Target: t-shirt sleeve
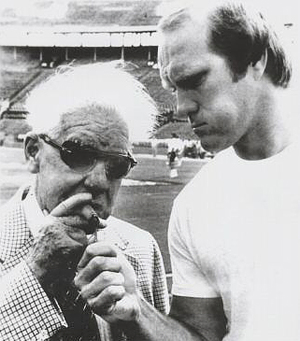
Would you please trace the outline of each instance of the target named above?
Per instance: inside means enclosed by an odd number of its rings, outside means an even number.
[[[188,228],[188,220],[181,211],[175,201],[171,214],[168,233],[169,246],[173,276],[172,295],[191,297],[206,298],[217,297],[219,296],[209,282],[201,270],[201,265],[196,263],[190,243],[188,240],[191,238]]]

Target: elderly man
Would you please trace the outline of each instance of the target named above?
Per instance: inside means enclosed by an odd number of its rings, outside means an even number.
[[[176,94],[178,114],[188,118],[192,127],[206,149],[218,153],[214,160],[204,167],[179,195],[175,201],[170,221],[169,240],[173,274],[173,297],[169,317],[160,315],[142,299],[137,297],[135,306],[128,307],[127,319],[131,318],[130,328],[123,322],[123,328],[127,328],[128,335],[135,334],[137,340],[220,340],[233,341],[300,340],[300,209],[300,147],[294,136],[292,121],[297,100],[290,86],[291,69],[282,45],[275,34],[261,14],[246,10],[244,6],[232,3],[219,5],[205,10],[203,4],[199,4],[179,11],[163,19],[159,27],[162,37],[159,53],[160,70],[163,85]],[[110,317],[118,318],[118,303],[113,306]],[[88,299],[84,284],[79,277],[77,283]],[[126,280],[131,275],[123,271]]]
[[[30,172],[36,175],[33,183],[20,189],[14,197],[1,208],[0,241],[0,340],[8,340],[121,340],[125,339],[121,330],[108,324],[100,316],[110,314],[110,307],[96,295],[98,316],[94,315],[72,282],[79,269],[87,291],[97,287],[116,300],[123,296],[123,276],[117,273],[120,269],[119,263],[127,259],[134,270],[134,280],[129,284],[153,306],[165,313],[169,307],[162,258],[156,242],[150,234],[130,224],[115,218],[111,214],[122,180],[136,163],[130,151],[129,132],[137,139],[149,129],[155,109],[154,104],[139,82],[123,71],[108,64],[94,64],[66,70],[56,74],[33,91],[27,102],[33,131],[26,137],[25,152]],[[96,271],[99,264],[115,272],[115,276],[104,270],[99,278]],[[141,112],[147,116],[142,122],[136,118]],[[81,257],[85,249],[89,259]],[[115,245],[111,249],[106,245]],[[102,255],[109,256],[108,261]]]

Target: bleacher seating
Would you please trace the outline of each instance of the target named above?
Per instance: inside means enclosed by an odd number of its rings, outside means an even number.
[[[51,74],[55,72],[55,68],[42,68],[37,60],[34,66],[30,60],[28,62],[24,61],[20,64],[5,68],[0,69],[0,99],[9,99],[9,108],[1,111],[1,118],[10,119],[25,119],[28,113],[24,107],[24,103],[26,96],[32,89],[36,85]],[[130,59],[131,61],[126,60],[126,70],[132,74],[142,83],[143,83],[157,104],[160,113],[176,111],[175,104],[175,99],[170,92],[162,88],[158,69],[148,65],[147,56],[142,57],[138,55]],[[63,64],[70,64],[79,65],[94,62],[91,57],[87,58],[83,54],[83,58],[76,58],[76,60],[71,60],[63,62]],[[113,60],[113,58],[98,58],[97,62]]]
[[[135,69],[133,69],[131,73],[147,88],[150,94],[154,98],[161,112],[167,109],[175,111],[175,99],[170,92],[162,88],[161,82],[158,69],[153,68],[148,66],[140,66]]]
[[[5,111],[1,110],[1,118],[13,118],[15,119],[22,118],[22,119],[26,118],[27,113],[23,106],[26,96],[31,89],[37,84],[47,77],[48,77],[49,73],[54,72],[53,70],[44,70],[38,67],[31,67],[31,62],[27,66],[23,63],[21,67],[17,65],[13,70],[10,66],[5,67],[5,65],[1,67],[0,74],[0,96],[1,100],[6,100],[9,104],[8,108],[5,108]]]
[[[37,70],[33,70],[29,71],[28,70],[22,71],[11,71],[1,70],[0,75],[1,79],[0,86],[0,97],[3,98],[11,98],[15,93],[17,91],[23,87],[28,81],[30,79],[36,74]]]

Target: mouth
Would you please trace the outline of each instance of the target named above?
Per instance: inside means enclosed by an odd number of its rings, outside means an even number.
[[[208,124],[204,122],[200,123],[195,123],[197,122],[193,123],[192,122],[191,126],[193,130],[196,129],[200,128]]]
[[[82,230],[83,231],[87,234],[93,234],[99,227],[99,221],[98,216],[94,209],[90,206],[89,205],[89,209],[75,212],[65,217],[67,220],[69,225]]]
[[[200,137],[206,133],[207,133],[207,128],[208,124],[204,122],[205,123],[194,123],[192,124],[192,128],[194,132],[194,133]]]
[[[98,229],[98,225],[99,221],[98,217],[105,220],[108,216],[107,204],[105,199],[101,197],[93,198],[89,200],[83,200],[82,197],[77,198],[75,197],[83,194],[73,194],[73,201],[69,207],[68,206],[64,215],[67,225],[69,225],[79,229],[83,231],[87,234],[92,234]],[[69,200],[70,196],[66,197],[61,200],[66,202]]]
[[[91,205],[96,214],[102,219],[107,219],[110,214],[108,209],[107,205],[100,204],[92,202],[92,204]]]
[[[88,235],[93,234],[97,229],[98,231],[98,219],[95,217],[94,216],[89,219],[88,220],[79,215],[75,215],[71,217],[70,218],[70,222],[69,220],[70,225],[83,231]]]

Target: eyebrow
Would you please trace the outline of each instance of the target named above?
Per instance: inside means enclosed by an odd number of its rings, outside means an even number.
[[[206,76],[209,72],[209,69],[205,69],[191,75],[187,75],[180,77],[176,80],[175,81],[177,87],[184,89],[193,89],[202,83],[202,82]]]

